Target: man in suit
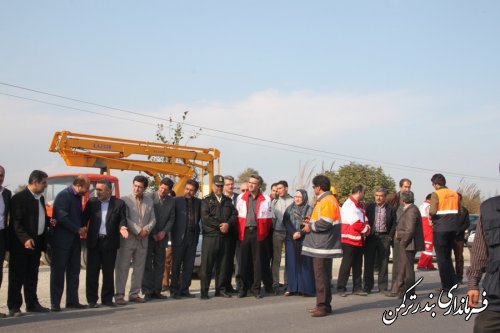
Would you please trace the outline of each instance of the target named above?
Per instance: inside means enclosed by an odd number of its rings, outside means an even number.
[[[82,309],[88,306],[80,304],[78,294],[81,256],[81,245],[80,236],[86,234],[86,228],[83,217],[82,198],[89,190],[90,182],[88,176],[78,175],[70,186],[58,193],[54,201],[53,214],[57,222],[53,228],[50,243],[53,250],[52,255],[50,280],[51,310],[57,312],[61,311],[60,304],[64,288],[64,279],[66,275],[67,284],[66,289],[66,308]]]
[[[162,279],[164,274],[166,249],[168,240],[168,234],[171,230],[173,226],[175,217],[175,199],[169,195],[174,185],[173,181],[168,178],[163,178],[157,191],[152,194],[156,223],[149,236],[148,246],[144,276],[142,282],[142,290],[146,300],[157,299],[166,299],[167,296],[161,294],[162,286]]]
[[[411,180],[407,178],[402,178],[399,182],[400,190],[396,194],[387,196],[387,202],[393,209],[395,216],[396,214],[395,223],[390,232],[390,236],[392,239],[393,254],[392,277],[392,284],[394,284],[399,270],[399,251],[400,247],[399,245],[399,241],[394,237],[396,229],[396,225],[399,218],[403,211],[403,205],[401,201],[401,193],[410,191],[412,184]]]
[[[152,197],[143,195],[148,185],[148,179],[142,175],[136,175],[133,180],[133,193],[122,198],[126,205],[126,215],[129,237],[121,239],[120,249],[118,251],[115,268],[116,272],[115,281],[116,290],[115,297],[116,304],[121,305],[125,305],[127,301],[124,300],[125,290],[129,273],[130,262],[133,262],[132,269],[133,269],[129,294],[129,301],[143,304],[146,300],[139,295],[144,274],[148,245],[149,235],[153,229],[156,222],[153,205]]]
[[[103,305],[112,307],[117,305],[113,302],[114,290],[114,273],[117,251],[120,246],[120,234],[126,239],[128,235],[126,224],[126,207],[123,201],[112,196],[112,185],[110,181],[106,179],[99,179],[96,184],[96,189],[97,197],[90,198],[86,205],[84,212],[84,221],[88,221],[87,228],[87,258],[86,281],[86,297],[90,308],[97,308],[99,280],[99,273],[102,269],[103,279],[101,293],[101,301]]]
[[[395,215],[392,207],[385,202],[387,192],[384,188],[380,188],[375,191],[375,202],[371,203],[366,206],[366,214],[372,232],[365,239],[364,255],[363,290],[369,294],[374,286],[374,268],[379,266],[378,281],[378,288],[380,292],[384,292],[388,290],[388,264],[392,239],[389,234],[392,227],[395,223]],[[377,264],[374,260],[378,257]]]
[[[3,277],[3,262],[5,258],[5,254],[7,245],[7,234],[6,230],[8,217],[9,213],[9,205],[11,197],[11,192],[7,189],[3,187],[3,183],[5,178],[5,171],[4,167],[0,165],[0,228],[0,286],[1,288]],[[0,313],[0,318],[6,318],[6,314]]]
[[[415,281],[414,261],[416,252],[425,250],[421,215],[418,208],[414,203],[414,197],[413,192],[409,191],[400,193],[403,210],[398,220],[395,237],[399,242],[400,250],[398,274],[390,292],[386,293],[386,296],[403,298],[406,293],[407,298],[415,294],[415,289],[409,290],[410,287],[414,285]]]
[[[37,295],[37,286],[41,252],[46,250],[45,236],[49,223],[49,218],[46,213],[43,193],[47,185],[47,173],[35,169],[29,176],[28,185],[25,189],[13,196],[10,203],[9,243],[10,247],[9,274],[8,299],[7,303],[10,315],[16,317],[21,315],[20,309],[22,302],[21,289],[24,288],[24,297],[26,304],[26,311],[31,312],[46,312],[50,310],[40,305]]]
[[[182,297],[194,298],[195,296],[190,293],[189,289],[191,282],[200,230],[201,200],[195,196],[200,186],[197,181],[191,179],[186,182],[184,193],[184,197],[175,197],[175,221],[172,229],[171,236],[173,256],[173,261],[170,288],[171,296],[175,299],[179,299]]]

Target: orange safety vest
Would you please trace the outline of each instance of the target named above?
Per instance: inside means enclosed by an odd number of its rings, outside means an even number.
[[[438,203],[436,215],[458,214],[459,206],[459,199],[458,194],[454,191],[447,188],[442,188],[435,191],[438,197]]]

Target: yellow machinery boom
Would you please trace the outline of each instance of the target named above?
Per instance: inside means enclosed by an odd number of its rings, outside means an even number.
[[[220,173],[220,151],[214,148],[202,148],[132,140],[82,134],[61,131],[55,133],[49,149],[52,152],[58,152],[68,166],[91,167],[99,168],[101,174],[110,174],[110,169],[140,171],[153,177],[158,185],[161,180],[161,175],[169,175],[177,178],[174,190],[177,195],[182,195],[186,181],[192,178],[197,170],[200,181],[200,191],[204,188],[203,176],[208,175],[208,184],[211,191],[214,172],[214,162],[217,161],[217,173]]]

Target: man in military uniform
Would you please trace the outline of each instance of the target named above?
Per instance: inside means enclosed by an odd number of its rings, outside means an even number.
[[[235,227],[237,219],[237,212],[233,205],[232,200],[223,194],[224,178],[220,175],[215,175],[213,181],[213,189],[212,193],[203,199],[201,205],[201,216],[203,240],[200,272],[201,292],[201,299],[209,299],[208,292],[213,270],[215,269],[215,297],[231,297],[226,290],[227,282],[228,255],[229,236],[228,234],[230,225]]]

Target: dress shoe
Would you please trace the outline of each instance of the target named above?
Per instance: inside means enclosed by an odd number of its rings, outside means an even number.
[[[133,298],[129,298],[130,303],[131,302],[140,303],[145,303],[146,301],[145,299],[139,296],[137,296]]]
[[[50,311],[53,312],[61,312],[61,307],[58,305],[51,305],[51,307]]]
[[[100,306],[99,304],[92,302],[91,301],[88,305],[89,308],[99,308]]]
[[[28,307],[27,308],[27,312],[34,312],[43,313],[50,312],[50,309],[42,306],[38,303],[35,304]]]
[[[12,317],[21,317],[23,314],[20,309],[11,309],[13,310],[9,310],[9,316]]]
[[[366,291],[362,291],[360,290],[352,293],[355,295],[360,296],[368,296],[368,293]]]
[[[168,296],[166,295],[164,295],[159,292],[151,294],[151,297],[155,299],[163,300],[168,299]]]
[[[193,294],[192,295],[189,291],[187,292],[181,293],[181,296],[187,298],[193,298],[197,297]]]
[[[103,302],[102,304],[103,306],[112,307],[117,307],[117,304],[114,302],[111,301],[107,302]]]
[[[115,303],[118,305],[123,306],[127,304],[127,301],[125,301],[124,297],[115,297]]]
[[[216,292],[214,296],[217,297],[230,298],[233,296],[225,292],[221,291],[220,292]]]
[[[84,309],[88,308],[88,305],[86,305],[79,303],[69,303],[71,304],[66,304],[66,308],[77,309]]]
[[[328,315],[329,313],[326,311],[322,309],[317,308],[317,309],[312,312],[311,311],[311,316],[314,317],[323,317]]]
[[[230,286],[226,287],[225,291],[227,292],[225,293],[230,293],[234,294],[237,293],[237,290],[235,289],[231,286],[229,287]]]

